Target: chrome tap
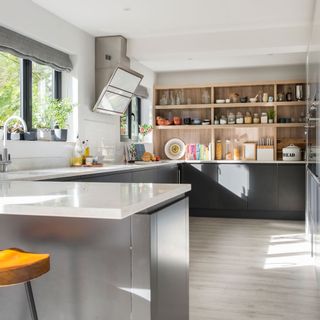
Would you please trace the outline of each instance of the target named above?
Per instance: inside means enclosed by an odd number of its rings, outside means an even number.
[[[25,133],[27,130],[27,126],[25,122],[21,117],[17,116],[11,116],[4,122],[3,131],[3,150],[1,155],[0,153],[0,170],[1,172],[5,172],[7,171],[7,167],[11,162],[11,157],[6,146],[7,138],[7,133],[8,123],[12,120],[18,120],[22,123],[24,131]]]

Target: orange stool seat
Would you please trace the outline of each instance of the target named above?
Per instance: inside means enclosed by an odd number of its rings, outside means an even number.
[[[0,251],[0,286],[4,286],[17,284],[30,281],[46,273],[50,270],[50,256],[47,254],[40,254],[25,252],[19,249],[13,248]]]

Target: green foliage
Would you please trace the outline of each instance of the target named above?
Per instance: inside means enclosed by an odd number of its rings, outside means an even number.
[[[273,119],[274,121],[275,115],[275,111],[272,109],[271,109],[267,112],[268,118],[269,119]]]
[[[20,115],[20,59],[14,56],[4,52],[0,52],[0,125],[3,125],[4,121],[9,117],[13,115]]]
[[[57,126],[61,129],[67,128],[67,122],[69,114],[73,111],[73,106],[71,102],[67,99],[60,100],[54,99],[49,99],[46,108],[38,115],[36,124],[35,122],[35,127],[40,128],[52,128]]]

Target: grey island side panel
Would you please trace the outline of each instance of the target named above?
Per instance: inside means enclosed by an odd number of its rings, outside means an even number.
[[[5,215],[0,215],[0,241],[3,248],[15,247],[34,252],[48,252],[51,256],[51,270],[45,275],[33,281],[34,293],[40,319],[55,320],[80,320],[97,319],[120,320],[158,320],[165,318],[169,320],[188,320],[189,316],[188,300],[189,238],[189,225],[188,198],[182,196],[164,204],[154,207],[121,220],[111,220]],[[13,320],[29,320],[28,306],[23,285],[0,288],[0,299],[1,319]]]

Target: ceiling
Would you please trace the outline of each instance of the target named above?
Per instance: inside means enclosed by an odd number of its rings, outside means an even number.
[[[141,0],[67,0],[32,0],[37,4],[65,20],[95,36],[110,35],[122,35],[128,38],[128,56],[135,59],[155,71],[166,71],[260,66],[294,64],[304,63],[307,47],[314,4],[314,0],[270,0],[266,1],[252,0]]]

